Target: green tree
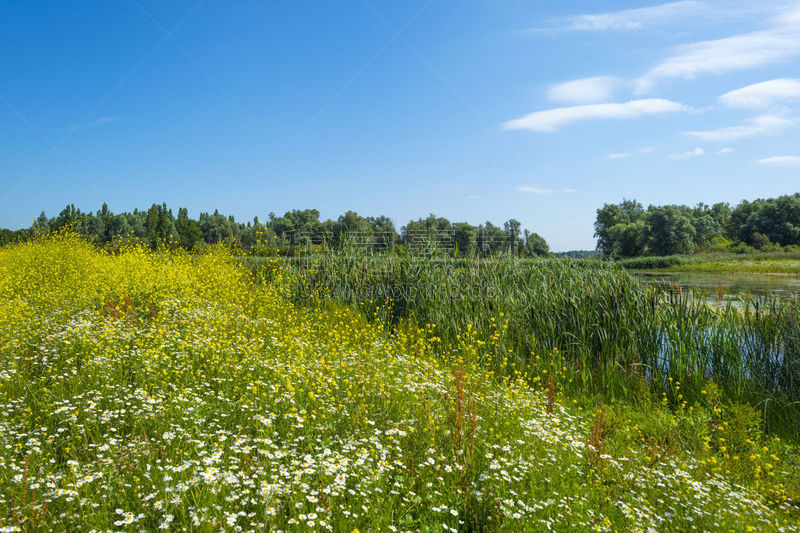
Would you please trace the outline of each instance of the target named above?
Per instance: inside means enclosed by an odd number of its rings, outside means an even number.
[[[477,232],[477,244],[479,252],[484,256],[493,255],[500,253],[506,249],[507,237],[506,233],[500,228],[488,221],[483,225],[479,226]]]
[[[234,237],[234,231],[230,219],[219,213],[217,209],[212,216],[207,213],[201,213],[199,221],[199,225],[205,242],[213,244],[229,241]]]
[[[453,224],[454,233],[454,237],[456,249],[461,256],[471,256],[475,253],[475,249],[477,233],[477,229],[476,227],[465,222],[461,222]]]
[[[521,226],[520,222],[512,218],[504,223],[504,232],[507,238],[507,251],[513,255],[519,255],[524,243],[520,240]]]
[[[757,214],[760,210],[762,201],[758,200],[751,202],[743,199],[731,212],[728,220],[727,235],[731,240],[739,240],[743,242],[749,242],[753,229],[747,227],[748,220],[753,215]]]
[[[719,202],[713,205],[710,210],[710,215],[714,221],[718,224],[722,233],[727,233],[727,230],[731,215],[731,209],[728,203]]]
[[[189,250],[193,249],[202,239],[203,235],[198,222],[188,217],[188,212],[187,208],[179,208],[178,216],[175,222],[175,226],[180,244],[184,249]]]
[[[132,232],[130,225],[127,218],[123,213],[115,216],[109,217],[109,225],[106,229],[106,235],[110,242],[118,242],[130,236]]]
[[[594,225],[594,235],[597,239],[597,249],[607,256],[618,255],[621,250],[639,250],[637,243],[644,241],[645,225],[636,223],[645,219],[646,214],[641,204],[634,200],[623,199],[620,204],[606,204],[596,212],[596,219]],[[642,231],[642,235],[632,238],[631,231]],[[627,239],[625,243],[617,242],[620,237]],[[613,230],[615,226],[624,225]],[[633,224],[632,228],[627,226]]]
[[[146,239],[145,218],[145,213],[141,212],[134,208],[134,212],[126,214],[126,218],[128,219],[128,223],[134,236],[138,239],[143,241]]]
[[[371,226],[374,238],[375,245],[377,250],[388,250],[392,248],[394,244],[398,239],[398,235],[394,225],[391,219],[382,215],[377,217],[367,217],[367,221]]]
[[[709,213],[695,218],[692,222],[695,229],[695,238],[694,242],[697,248],[704,248],[709,246],[714,242],[716,238],[722,236],[722,227]]]
[[[611,247],[611,251],[609,255],[616,257],[632,257],[641,255],[645,252],[647,240],[647,226],[646,221],[641,219],[632,222],[616,224],[606,230],[606,234]]]
[[[765,235],[756,231],[752,236],[751,241],[751,245],[755,248],[759,250],[763,250],[771,245],[770,239]]]
[[[15,232],[11,230],[3,228],[4,229],[0,229],[0,246],[13,242],[15,238]]]
[[[319,211],[315,209],[307,209],[303,210],[293,210],[288,212],[282,217],[275,217],[274,213],[270,213],[270,219],[268,225],[273,231],[277,235],[286,243],[296,243],[303,237],[311,238],[321,236],[321,225],[319,219]]]
[[[357,214],[356,212],[348,210],[345,214],[339,216],[334,228],[333,241],[335,245],[340,245],[347,242],[371,248],[373,244],[372,235],[373,230],[371,225],[367,219]]]
[[[526,229],[525,234],[525,255],[529,257],[538,256],[547,256],[549,253],[549,247],[545,239],[538,234],[533,232],[529,232]]]
[[[431,213],[424,219],[421,218],[415,221],[409,221],[406,225],[401,228],[402,242],[410,246],[420,246],[426,244],[432,244],[441,248],[446,248],[452,245],[452,225],[450,221],[443,217],[437,217]]]
[[[50,227],[50,222],[45,212],[43,210],[34,222],[33,228],[41,232],[49,231]]]
[[[649,206],[648,211],[648,245],[655,255],[665,255],[690,253],[694,250],[695,230],[689,217],[677,206],[668,205],[666,206]]]
[[[149,244],[154,247],[157,245],[158,241],[159,206],[155,203],[148,209],[145,220],[145,225],[146,237]]]
[[[68,226],[77,232],[83,232],[83,216],[79,209],[77,209],[73,204],[69,204],[61,211],[54,221],[52,226],[55,231]]]

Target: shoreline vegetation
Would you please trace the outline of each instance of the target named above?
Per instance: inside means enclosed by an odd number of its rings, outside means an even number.
[[[616,264],[625,269],[638,270],[665,270],[679,272],[734,272],[768,274],[800,274],[800,252],[790,251],[786,252],[754,252],[741,254],[723,253],[703,253],[688,255],[657,256],[628,258],[616,260]]]
[[[105,203],[97,212],[83,212],[70,203],[55,217],[47,217],[43,211],[30,228],[13,231],[0,228],[0,244],[25,241],[39,235],[68,229],[85,236],[97,245],[112,250],[139,243],[155,248],[166,246],[197,252],[219,243],[240,249],[243,256],[294,257],[314,255],[352,245],[377,253],[416,253],[434,250],[439,254],[462,258],[493,257],[504,255],[591,260],[614,260],[621,268],[635,270],[666,270],[678,272],[735,272],[800,274],[800,193],[775,198],[744,200],[733,208],[728,203],[685,205],[651,205],[646,209],[635,200],[624,199],[619,204],[606,204],[598,209],[594,227],[598,250],[579,250],[551,253],[547,242],[536,233],[522,229],[521,223],[512,217],[500,226],[487,222],[476,226],[465,222],[453,222],[433,214],[407,223],[398,230],[387,216],[363,217],[350,210],[336,219],[322,220],[317,209],[291,210],[280,216],[269,213],[264,223],[257,217],[244,223],[218,212],[200,214],[198,219],[189,218],[187,209],[179,208],[177,218],[165,204],[154,204],[148,209],[114,214]]]
[[[48,217],[43,211],[30,228],[16,230],[0,229],[0,244],[25,241],[47,233],[68,230],[84,236],[99,246],[112,250],[140,243],[153,249],[161,247],[176,248],[197,252],[220,243],[236,248],[248,255],[293,257],[350,244],[365,247],[379,253],[396,251],[403,248],[416,251],[433,248],[458,256],[474,256],[489,257],[504,254],[526,257],[547,256],[550,248],[541,236],[522,227],[520,222],[512,218],[498,226],[489,221],[476,226],[465,222],[453,222],[433,214],[408,222],[398,230],[391,219],[383,215],[365,217],[349,210],[335,219],[321,220],[317,209],[290,210],[280,217],[271,212],[263,223],[256,215],[252,221],[238,222],[232,215],[226,216],[216,211],[212,214],[201,212],[198,219],[189,218],[187,208],[179,208],[177,218],[165,204],[154,204],[148,209],[114,214],[105,203],[97,212],[83,212],[70,203],[55,217]]]
[[[133,246],[107,252],[75,235],[62,233],[0,248],[0,407],[4,415],[0,437],[0,526],[5,531],[51,529],[362,531],[679,530],[800,531],[800,478],[794,372],[800,345],[795,302],[757,302],[746,312],[711,313],[690,300],[641,286],[624,271],[606,263],[505,257],[473,263],[448,257],[369,255],[355,248],[290,262],[280,258],[237,259],[227,247],[216,246],[200,254]]]
[[[701,202],[693,207],[682,205],[651,205],[645,210],[638,201],[626,199],[617,204],[606,204],[598,210],[594,225],[597,248],[605,256],[619,259],[726,253],[752,254],[765,253],[800,255],[800,193],[773,198],[759,199],[751,202],[744,200],[732,209],[728,203],[719,203],[709,206]]]
[[[683,395],[698,395],[708,378],[723,382],[729,398],[763,407],[764,424],[773,424],[773,415],[783,419],[774,428],[784,427],[788,435],[800,435],[800,375],[797,371],[800,355],[794,353],[798,299],[751,295],[739,295],[735,305],[708,306],[690,290],[680,293],[642,284],[610,263],[548,259],[521,259],[508,256],[484,260],[457,259],[447,256],[371,255],[355,247],[342,252],[334,252],[292,261],[293,276],[292,299],[300,305],[320,298],[345,304],[391,324],[412,317],[419,325],[436,324],[436,335],[444,351],[456,348],[460,334],[468,327],[499,336],[504,344],[489,365],[523,373],[536,366],[528,354],[555,353],[574,370],[573,392],[631,399],[637,389],[646,385],[657,395],[670,394],[669,379],[684,382]],[[243,261],[255,272],[265,273],[258,258]]]

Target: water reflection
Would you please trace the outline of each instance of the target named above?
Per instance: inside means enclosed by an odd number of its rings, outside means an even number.
[[[632,271],[631,274],[641,282],[660,286],[666,289],[675,288],[692,289],[701,293],[709,303],[723,304],[737,301],[739,296],[746,295],[757,295],[790,297],[800,295],[800,276],[785,274],[762,274],[734,272],[681,272],[657,271]]]

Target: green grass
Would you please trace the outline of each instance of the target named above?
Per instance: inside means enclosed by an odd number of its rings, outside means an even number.
[[[736,272],[759,273],[790,274],[800,274],[800,260],[796,259],[759,259],[733,258],[728,260],[711,260],[703,262],[689,262],[683,265],[676,267],[675,270],[703,272]]]
[[[722,253],[706,253],[690,255],[655,256],[628,258],[615,261],[617,265],[625,269],[641,270],[664,269],[675,271],[698,272],[736,272],[757,273],[800,274],[800,257],[794,252],[790,253],[775,251],[777,252],[760,252],[744,254]]]

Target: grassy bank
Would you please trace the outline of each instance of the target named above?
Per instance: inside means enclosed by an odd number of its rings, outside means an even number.
[[[276,264],[258,281],[221,250],[199,256],[128,249],[117,255],[102,253],[70,236],[0,249],[0,481],[0,526],[1,530],[229,531],[407,531],[672,530],[797,531],[800,493],[796,446],[759,432],[756,412],[726,400],[718,388],[710,384],[698,400],[680,400],[682,384],[672,383],[677,405],[643,397],[638,406],[615,402],[583,409],[573,404],[568,387],[572,372],[558,365],[559,353],[540,352],[536,356],[551,363],[542,381],[530,374],[501,375],[487,363],[505,350],[503,315],[497,314],[497,328],[467,327],[446,351],[436,329],[397,317],[393,324],[303,292],[304,306],[295,303],[304,278]]]
[[[800,274],[800,257],[796,253],[776,252],[759,252],[747,254],[712,253],[685,255],[638,257],[619,260],[614,262],[623,269],[644,270],[664,269],[674,271],[699,272],[732,272],[753,273]]]

